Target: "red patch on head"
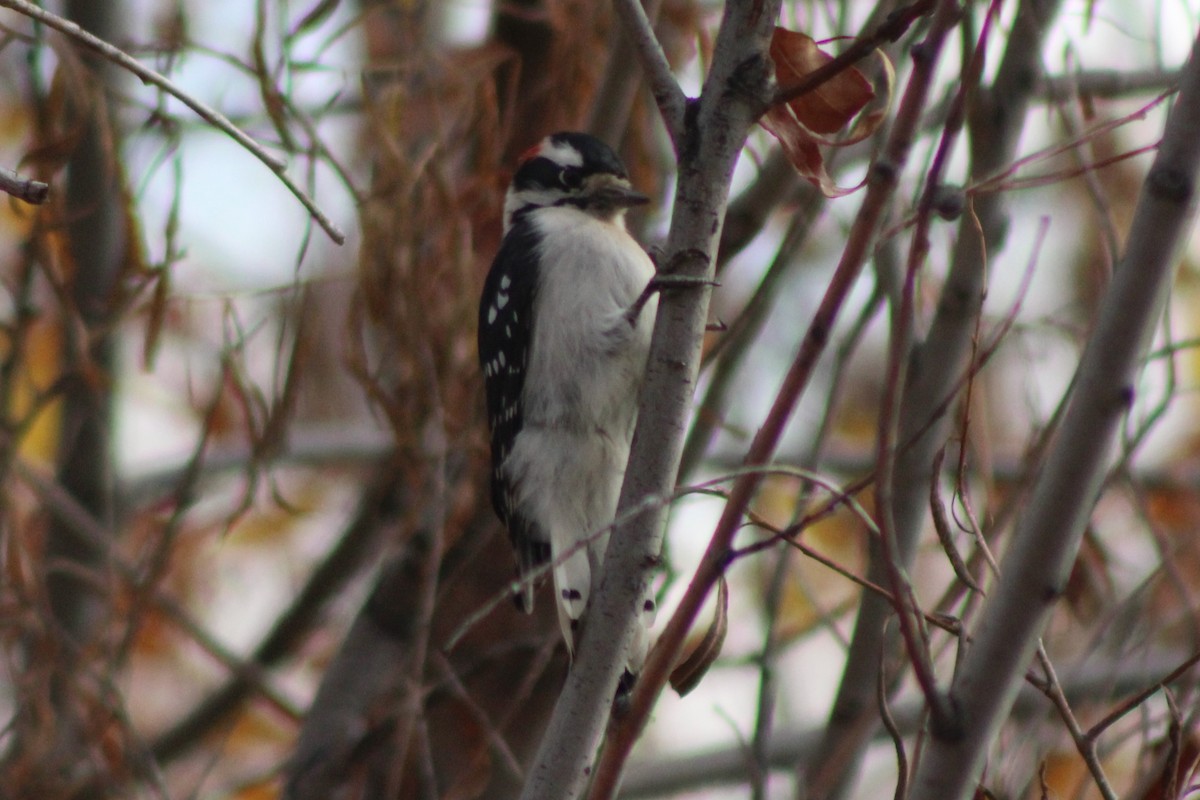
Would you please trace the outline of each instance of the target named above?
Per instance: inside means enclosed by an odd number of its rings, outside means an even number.
[[[539,142],[521,154],[518,160],[518,165],[522,165],[531,160],[540,156],[543,143],[543,141],[539,141]]]

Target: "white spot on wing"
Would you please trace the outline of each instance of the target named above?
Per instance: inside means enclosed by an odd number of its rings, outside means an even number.
[[[498,308],[494,304],[489,308],[487,320],[489,324],[494,323],[498,313]]]

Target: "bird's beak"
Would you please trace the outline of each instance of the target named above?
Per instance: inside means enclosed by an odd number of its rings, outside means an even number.
[[[597,175],[592,178],[587,188],[587,194],[598,204],[612,208],[628,208],[646,204],[650,202],[650,198],[634,189],[626,179],[611,175]]]

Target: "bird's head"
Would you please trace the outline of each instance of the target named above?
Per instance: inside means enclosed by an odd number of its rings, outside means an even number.
[[[546,137],[523,155],[506,196],[504,211],[504,231],[508,230],[517,216],[532,209],[556,206],[572,206],[607,221],[619,221],[627,208],[647,203],[650,199],[632,188],[624,166],[614,151],[602,141],[587,134],[574,132],[560,132]]]

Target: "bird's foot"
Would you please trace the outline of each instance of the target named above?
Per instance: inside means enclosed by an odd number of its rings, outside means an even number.
[[[639,296],[626,312],[626,319],[632,327],[636,324],[641,312],[651,297],[661,292],[685,289],[695,289],[720,286],[720,283],[709,278],[699,276],[664,273],[660,272],[653,277]]]

